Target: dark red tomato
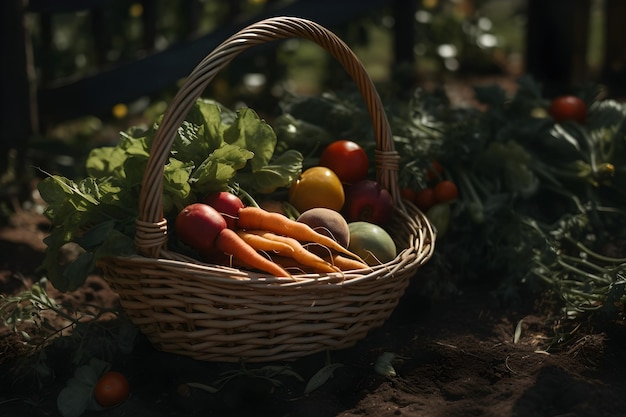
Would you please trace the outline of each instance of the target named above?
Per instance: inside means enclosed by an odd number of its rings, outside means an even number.
[[[548,112],[556,122],[561,122],[569,120],[576,121],[580,123],[585,123],[587,116],[587,108],[584,102],[579,97],[567,95],[558,97],[552,100],[549,107]]]
[[[349,186],[346,189],[346,194],[345,203],[343,210],[345,217],[348,222],[363,221],[379,225],[387,223],[392,219],[394,208],[394,201],[389,191],[375,181],[366,179]]]
[[[347,184],[353,184],[366,179],[369,167],[369,161],[366,152],[361,146],[354,142],[349,140],[338,140],[328,145],[323,151],[320,157],[319,165],[329,168],[338,176],[342,183]]]
[[[458,188],[455,183],[449,180],[443,180],[436,184],[433,190],[435,199],[437,203],[445,203],[453,201],[458,198]]]
[[[407,188],[401,188],[400,191],[400,196],[404,199],[413,203],[415,202],[415,200],[417,193],[416,191],[409,187],[405,187]]]
[[[426,188],[421,190],[416,194],[414,202],[417,207],[421,210],[425,212],[427,211],[437,203],[435,196],[434,190],[431,188]]]

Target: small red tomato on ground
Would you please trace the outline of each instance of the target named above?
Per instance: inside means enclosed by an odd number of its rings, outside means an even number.
[[[421,190],[416,194],[414,202],[419,209],[425,212],[437,203],[435,196],[434,190],[431,188],[426,188]]]
[[[587,108],[583,100],[575,96],[567,95],[555,98],[552,100],[548,109],[549,113],[556,122],[561,122],[571,120],[581,123],[585,122],[587,118]]]
[[[323,151],[320,157],[319,165],[329,168],[338,176],[342,183],[349,184],[353,184],[366,178],[368,173],[369,165],[368,157],[364,149],[358,143],[348,140],[338,140],[328,145]]]
[[[126,377],[122,373],[115,371],[110,371],[102,375],[95,385],[93,393],[98,404],[104,407],[111,407],[120,404],[128,398],[130,393],[130,385]]]
[[[433,188],[434,194],[435,199],[437,203],[444,203],[452,201],[458,199],[458,188],[455,183],[449,180],[442,180]]]

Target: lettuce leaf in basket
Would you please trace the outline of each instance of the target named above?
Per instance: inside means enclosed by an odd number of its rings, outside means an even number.
[[[42,266],[52,284],[61,291],[70,291],[79,288],[101,259],[106,257],[130,255],[137,252],[134,243],[135,223],[138,213],[140,191],[152,145],[161,120],[159,118],[147,127],[134,126],[121,133],[117,145],[96,148],[91,151],[86,162],[87,177],[75,180],[52,174],[38,185],[40,193],[47,204],[46,215],[51,220],[51,232],[45,240],[48,247]],[[249,194],[273,191],[280,187],[288,187],[301,173],[303,156],[294,149],[275,157],[277,139],[273,129],[251,109],[244,109],[234,112],[211,100],[198,99],[177,130],[163,174],[163,211],[165,218],[172,219],[186,205],[200,200],[209,192],[230,189],[244,189]],[[74,250],[66,250],[69,244]]]
[[[223,188],[223,184],[225,184],[234,177],[237,171],[245,166],[248,160],[252,159],[254,153],[238,146],[224,143],[206,158],[193,172],[190,179],[196,187],[206,191],[205,194],[212,190],[218,190]]]
[[[240,187],[249,190],[254,190],[258,193],[265,194],[269,194],[281,187],[287,187],[298,178],[303,168],[303,158],[301,153],[295,149],[290,149],[274,159],[268,164],[253,172],[238,172],[236,178]]]

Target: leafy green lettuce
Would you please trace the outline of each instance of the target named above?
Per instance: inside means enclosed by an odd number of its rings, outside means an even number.
[[[48,246],[43,266],[52,284],[61,291],[70,291],[79,288],[100,259],[111,256],[122,256],[136,253],[133,241],[138,210],[140,190],[152,143],[159,125],[158,119],[150,128],[133,127],[121,133],[118,145],[96,148],[91,151],[86,162],[87,178],[74,180],[53,174],[40,183],[39,192],[48,205],[45,213],[52,223],[51,234],[44,240]],[[272,192],[279,188],[290,186],[302,170],[303,157],[299,151],[291,149],[280,155],[275,155],[277,139],[273,129],[251,109],[245,108],[233,112],[212,101],[200,99],[195,104],[178,130],[170,151],[170,156],[163,172],[163,210],[165,218],[172,219],[185,206],[201,199],[211,191],[232,190],[244,190],[249,195]],[[63,260],[64,248],[69,244],[76,245],[79,255]]]

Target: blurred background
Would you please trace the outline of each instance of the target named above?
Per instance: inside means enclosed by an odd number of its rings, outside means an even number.
[[[73,166],[76,162],[72,155],[81,155],[95,145],[116,142],[120,130],[163,112],[181,81],[206,54],[233,33],[251,23],[270,16],[289,15],[309,18],[331,29],[354,50],[381,91],[401,96],[417,88],[445,87],[456,105],[471,105],[471,86],[477,83],[499,83],[514,90],[516,77],[527,73],[541,82],[546,98],[574,92],[590,83],[603,85],[606,97],[620,98],[626,95],[626,31],[621,17],[626,17],[625,0],[350,0],[343,1],[249,0],[3,0],[1,18],[3,71],[1,95],[4,109],[0,126],[0,185],[9,183],[25,161],[35,164],[39,158],[57,158],[60,165]],[[313,94],[341,88],[349,81],[337,63],[320,47],[305,40],[291,39],[256,48],[243,54],[212,82],[205,95],[231,107],[248,106],[269,117],[284,93]]]

